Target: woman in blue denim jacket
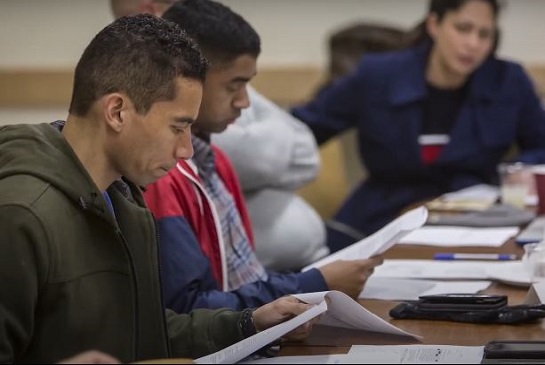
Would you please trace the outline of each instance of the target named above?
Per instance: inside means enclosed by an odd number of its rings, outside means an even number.
[[[481,183],[493,183],[497,180],[496,167],[514,144],[520,153],[516,159],[528,163],[545,163],[545,114],[531,81],[520,64],[498,59],[495,54],[498,38],[497,20],[500,8],[496,0],[431,0],[428,14],[421,27],[420,39],[411,47],[400,51],[365,55],[354,72],[326,87],[309,104],[293,109],[293,114],[308,124],[320,144],[349,128],[357,127],[360,155],[370,176],[349,196],[334,219],[364,234],[371,234],[389,222],[410,205],[458,189]],[[334,230],[328,230],[328,244],[333,252],[354,242],[353,238]]]

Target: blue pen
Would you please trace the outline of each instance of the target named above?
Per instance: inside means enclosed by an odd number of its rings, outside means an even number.
[[[503,261],[516,260],[517,256],[514,254],[503,254],[481,253],[483,254],[475,253],[438,253],[434,255],[434,260],[484,260]]]

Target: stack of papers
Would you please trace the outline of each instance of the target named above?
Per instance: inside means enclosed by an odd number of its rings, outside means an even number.
[[[327,364],[377,364],[381,363],[396,364],[460,364],[464,363],[469,364],[477,364],[481,362],[484,354],[484,346],[460,346],[438,345],[354,345],[347,354],[331,355],[287,356],[249,361],[244,364],[316,364],[320,363]]]
[[[462,260],[446,261],[422,260],[385,260],[383,264],[375,268],[373,278],[423,279],[450,280],[492,280],[515,286],[528,287],[531,283],[529,271],[525,265],[521,260],[511,261],[475,261],[471,260],[467,261]]]
[[[462,246],[493,247],[499,247],[512,237],[516,236],[519,231],[519,227],[495,227],[491,228],[481,227],[476,228],[472,227],[450,226],[425,226],[409,233],[404,237],[399,240],[398,244],[417,244],[443,247]]]
[[[491,206],[497,201],[500,195],[499,187],[485,184],[480,184],[457,191],[445,194],[427,203],[426,206],[429,210],[452,211],[475,211],[488,209]]]
[[[363,290],[359,297],[363,299],[372,299],[402,301],[417,300],[419,296],[452,293],[459,293],[474,294],[489,287],[493,283],[490,281],[477,280],[467,281],[450,281],[415,279],[404,279],[379,277],[372,275],[367,281]]]

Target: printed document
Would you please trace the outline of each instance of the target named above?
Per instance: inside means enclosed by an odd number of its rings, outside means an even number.
[[[484,352],[484,346],[462,346],[440,345],[353,345],[347,354],[295,356],[282,356],[245,362],[245,364],[317,364],[321,363],[326,364],[378,364],[382,363],[395,364],[464,364],[477,364],[481,362]]]
[[[489,287],[492,282],[476,280],[474,281],[457,281],[405,279],[377,277],[373,274],[367,281],[363,290],[359,297],[366,299],[393,300],[397,301],[414,300],[418,300],[418,296],[452,293],[461,293],[474,294]]]
[[[385,260],[383,264],[376,267],[372,277],[377,278],[429,279],[444,280],[492,280],[515,286],[527,287],[531,284],[529,272],[524,264],[521,260],[511,261],[488,261],[460,260],[448,261],[391,259],[393,260]]]
[[[347,354],[335,354],[331,355],[313,355],[291,356],[280,356],[268,358],[262,358],[254,360],[243,361],[239,364],[346,364],[347,358]],[[366,362],[358,361],[355,363],[364,363]],[[374,364],[378,362],[368,362]]]
[[[404,345],[382,346],[360,345],[354,345],[347,354],[348,360],[365,359],[371,357],[383,363],[396,363],[400,364],[409,363],[430,364],[443,363],[452,364],[457,363],[459,364],[464,363],[477,364],[481,362],[484,352],[484,346],[461,346],[439,345]]]
[[[399,244],[417,244],[444,247],[460,246],[495,247],[501,246],[510,238],[515,236],[519,231],[519,227],[477,227],[445,226],[424,226],[409,233],[404,237],[400,239]]]
[[[313,307],[301,314],[287,321],[267,329],[212,354],[204,356],[193,361],[198,364],[226,364],[235,363],[243,359],[291,331],[327,310],[327,304],[324,299],[319,305]]]
[[[363,330],[373,332],[407,336],[419,339],[421,338],[396,327],[365,309],[357,302],[344,293],[336,291],[326,291],[324,292],[309,293],[292,295],[300,300],[315,305],[305,312],[287,321],[263,331],[259,332],[255,335],[243,340],[215,353],[194,360],[195,363],[211,363],[215,364],[234,363],[244,359],[261,348],[273,342],[287,333],[317,316],[323,314],[317,324]],[[325,301],[327,296],[329,304]]]
[[[370,312],[357,302],[344,293],[337,291],[327,291],[314,293],[294,294],[293,296],[304,302],[309,303],[316,304],[324,302],[327,296],[330,302],[328,308],[317,324],[352,329],[359,329],[373,332],[397,335],[408,336],[419,339],[420,337],[404,331],[392,325],[378,316]]]
[[[491,207],[498,199],[500,195],[499,187],[485,184],[479,184],[453,192],[447,193],[427,203],[426,206],[429,210],[452,211],[474,211],[485,210]]]
[[[410,232],[424,225],[427,219],[428,213],[427,209],[422,206],[409,211],[397,218],[381,229],[373,234],[349,246],[314,263],[303,268],[302,272],[314,268],[318,268],[337,260],[346,260],[365,259],[375,255],[383,253],[394,245],[399,242],[399,240]]]

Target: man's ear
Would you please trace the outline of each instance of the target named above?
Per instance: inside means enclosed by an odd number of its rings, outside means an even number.
[[[118,93],[113,93],[107,95],[103,97],[103,108],[104,118],[108,126],[113,130],[117,132],[121,131],[126,120],[126,114],[130,111],[128,99],[125,95]]]
[[[437,15],[432,13],[427,18],[425,24],[426,30],[429,36],[430,36],[434,41],[437,33],[437,29],[439,25],[439,20]]]

